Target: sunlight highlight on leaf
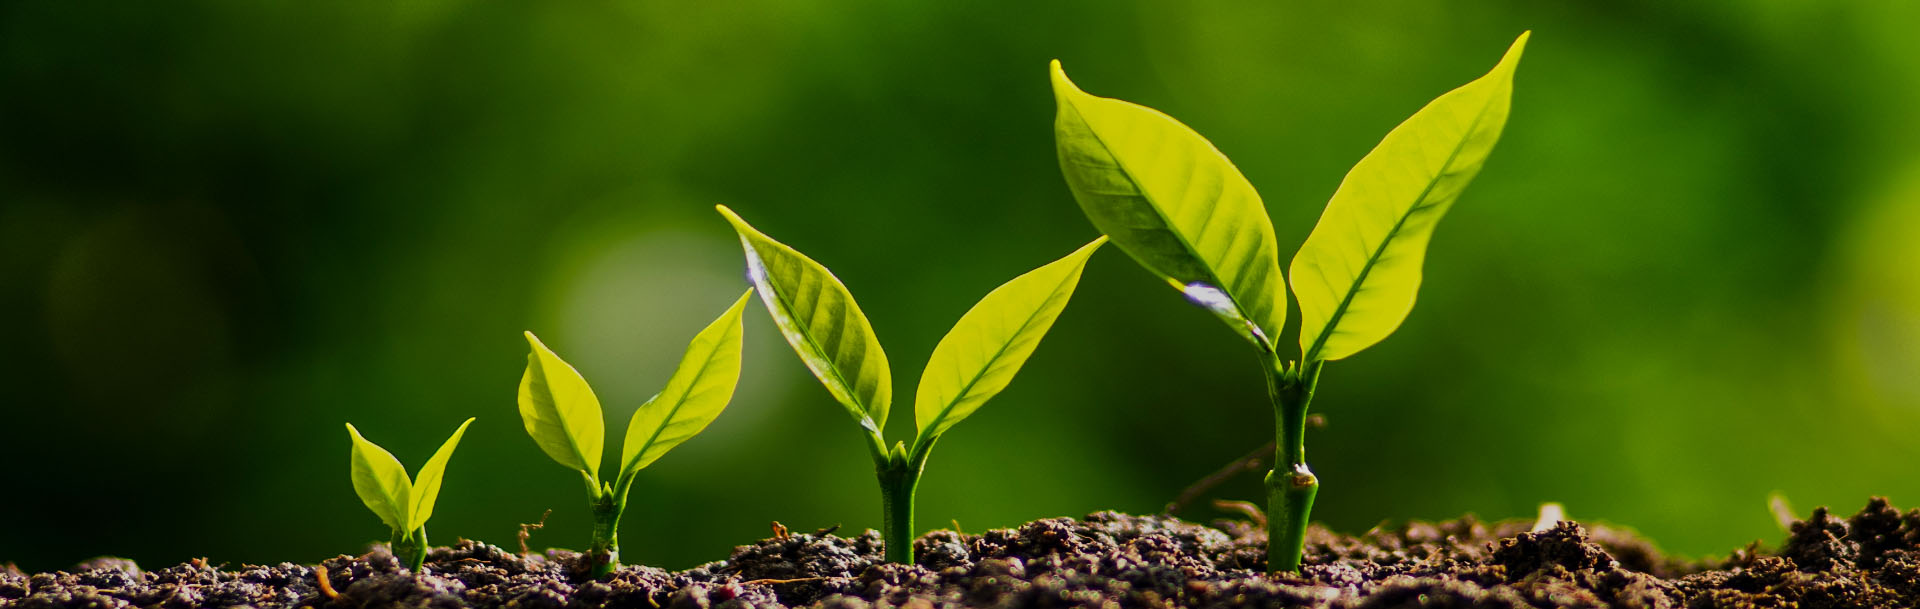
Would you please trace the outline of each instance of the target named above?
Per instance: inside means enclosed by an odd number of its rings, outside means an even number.
[[[410,495],[412,505],[410,519],[406,530],[413,531],[423,526],[431,517],[447,464],[468,427],[475,419],[470,417],[458,427],[455,431],[420,469],[417,475]]]
[[[1273,228],[1257,192],[1231,162],[1198,133],[1161,112],[1123,101],[1089,95],[1070,82],[1057,60],[1050,65],[1058,109],[1055,126],[1057,152],[1064,177],[1086,216],[1121,249],[1150,271],[1181,291],[1195,283],[1216,287],[1242,314],[1235,317],[1251,320],[1263,331],[1255,335],[1236,328],[1243,337],[1276,336],[1286,321],[1286,308]]]
[[[739,235],[747,258],[748,277],[783,335],[809,369],[853,418],[877,438],[886,421],[891,401],[891,372],[885,354],[868,320],[843,284],[825,267],[793,249],[756,230],[724,205],[716,208],[733,225]]]

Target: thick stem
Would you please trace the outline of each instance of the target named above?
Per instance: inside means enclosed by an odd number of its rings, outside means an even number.
[[[877,465],[877,474],[883,497],[883,534],[886,560],[900,564],[911,564],[915,562],[913,543],[916,537],[914,533],[914,498],[921,470],[919,459],[910,459],[902,450],[896,450],[887,462]]]
[[[592,541],[586,557],[589,562],[591,575],[597,579],[612,573],[619,568],[618,525],[624,502],[610,489],[604,489],[591,504],[593,516]]]
[[[1268,568],[1270,572],[1297,572],[1301,562],[1305,535],[1313,502],[1318,489],[1318,482],[1305,460],[1304,442],[1307,413],[1317,382],[1322,362],[1310,362],[1289,373],[1275,357],[1268,361],[1267,379],[1271,398],[1276,411],[1277,443],[1274,468],[1265,479],[1268,492]]]
[[[390,550],[396,559],[406,565],[414,574],[420,574],[423,566],[427,548],[427,542],[424,525],[410,534],[395,530],[394,536],[390,541]]]

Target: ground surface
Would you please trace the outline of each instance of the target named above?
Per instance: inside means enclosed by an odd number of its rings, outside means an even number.
[[[1855,516],[1842,520],[1822,509],[1796,525],[1777,553],[1746,548],[1710,564],[1669,561],[1630,533],[1564,522],[1534,533],[1531,522],[1483,523],[1468,519],[1376,530],[1357,537],[1310,532],[1307,565],[1299,575],[1267,576],[1256,571],[1264,556],[1264,540],[1249,523],[1222,522],[1217,529],[1165,518],[1098,513],[1081,520],[1051,519],[973,536],[937,530],[919,540],[919,565],[903,566],[882,563],[877,533],[849,539],[825,534],[791,534],[735,549],[731,558],[677,573],[631,565],[605,582],[571,580],[565,568],[577,555],[562,551],[528,557],[475,541],[433,550],[423,576],[408,574],[380,549],[362,557],[341,556],[313,565],[248,566],[232,570],[192,563],[149,572],[125,561],[102,559],[68,572],[30,575],[0,568],[0,609],[79,607],[440,607],[741,609],[810,606],[834,609],[976,607],[1318,607],[1341,608],[1430,607],[1920,607],[1920,509],[1902,514],[1876,499]]]

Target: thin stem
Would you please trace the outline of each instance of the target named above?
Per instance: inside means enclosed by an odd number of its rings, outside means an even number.
[[[1293,370],[1287,370],[1277,357],[1269,357],[1266,368],[1269,393],[1275,409],[1277,443],[1274,468],[1265,479],[1268,492],[1268,565],[1270,573],[1299,571],[1305,535],[1313,502],[1319,483],[1305,461],[1304,440],[1307,414],[1323,362],[1308,362]]]

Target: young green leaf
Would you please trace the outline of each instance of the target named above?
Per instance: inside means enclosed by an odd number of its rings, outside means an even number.
[[[877,437],[886,423],[891,397],[891,369],[869,322],[845,286],[822,265],[758,231],[725,206],[717,208],[736,229],[746,254],[748,277],[782,333],[804,363],[859,423]]]
[[[1064,309],[1073,293],[1088,259],[1108,238],[1101,237],[1060,259],[1021,275],[993,290],[965,314],[935,348],[919,382],[914,406],[919,434],[916,444],[930,441],[970,415],[1009,384]]]
[[[430,517],[440,489],[446,465],[468,426],[473,422],[475,418],[469,418],[459,426],[456,430],[422,467],[416,476],[410,493],[411,513],[407,530],[411,531],[423,527]]]
[[[1265,350],[1285,323],[1286,307],[1273,228],[1257,192],[1235,166],[1206,139],[1171,117],[1152,109],[1119,100],[1092,96],[1074,86],[1055,60],[1050,67],[1058,109],[1055,130],[1058,158],[1070,190],[1088,218],[1120,248],[1153,273],[1227,321],[1233,330]]]
[[[355,491],[365,505],[393,530],[399,532],[410,532],[412,483],[400,462],[386,450],[364,438],[350,422],[345,425],[352,439],[351,462],[351,477]]]
[[[528,433],[551,458],[563,465],[583,472],[596,480],[604,442],[604,429],[600,403],[583,377],[571,366],[550,350],[530,331],[524,334],[532,348],[518,394],[519,412]]]
[[[623,446],[623,465],[620,476],[624,478],[645,467],[676,446],[697,434],[721,414],[733,395],[740,375],[742,344],[742,312],[753,291],[749,289],[721,316],[694,337],[680,363],[662,391],[640,407],[632,416]]]
[[[1420,282],[1425,252],[1436,223],[1480,169],[1498,139],[1508,116],[1513,76],[1529,34],[1523,33],[1489,74],[1438,97],[1393,130],[1348,173],[1290,267],[1292,288],[1302,311],[1301,343],[1304,362],[1340,360],[1376,343],[1394,331],[1411,311]]]

